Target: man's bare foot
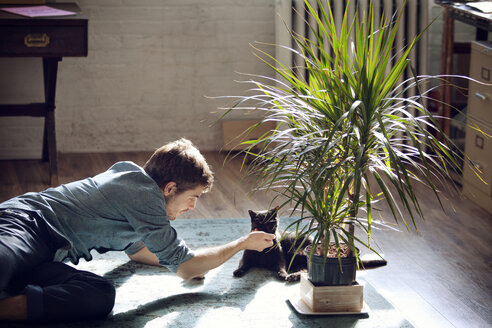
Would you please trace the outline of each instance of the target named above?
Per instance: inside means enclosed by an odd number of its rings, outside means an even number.
[[[17,296],[8,297],[0,300],[0,321],[27,321],[27,300],[25,295],[15,295]]]

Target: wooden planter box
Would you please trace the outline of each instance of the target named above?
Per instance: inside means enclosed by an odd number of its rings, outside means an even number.
[[[318,287],[314,286],[308,278],[307,274],[301,274],[300,289],[301,298],[313,312],[361,312],[363,305],[363,286],[358,284],[343,286],[322,286]]]

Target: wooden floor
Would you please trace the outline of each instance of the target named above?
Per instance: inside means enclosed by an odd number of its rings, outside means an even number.
[[[375,239],[389,263],[385,268],[358,272],[362,276],[409,319],[416,327],[492,327],[492,215],[468,201],[452,195],[444,204],[446,211],[442,211],[439,205],[427,191],[419,189],[420,197],[426,218],[418,222],[419,232],[408,232],[400,226],[401,232],[389,231],[376,231]],[[196,209],[185,214],[182,218],[228,218],[247,217],[247,209],[263,209],[270,205],[272,195],[264,193],[251,193],[251,184],[240,171],[241,161],[228,162],[224,167],[224,155],[216,152],[205,152],[205,156],[215,172],[215,182],[213,190],[201,198]],[[0,161],[0,202],[27,191],[38,191],[48,188],[48,165],[37,160],[23,161]],[[144,164],[150,153],[134,153],[64,154],[59,154],[59,183],[64,183],[101,173],[118,160],[130,160],[140,165]]]

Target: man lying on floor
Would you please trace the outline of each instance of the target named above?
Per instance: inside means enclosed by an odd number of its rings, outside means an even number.
[[[63,322],[100,318],[110,313],[114,305],[115,289],[109,281],[92,273],[78,270],[62,262],[70,260],[76,265],[80,258],[91,260],[90,250],[94,249],[100,252],[125,250],[132,260],[149,264],[163,265],[184,279],[204,276],[208,270],[218,267],[239,251],[247,249],[260,251],[273,245],[274,235],[256,231],[222,246],[192,252],[177,235],[169,223],[183,213],[195,207],[197,199],[212,187],[213,175],[204,158],[191,142],[183,138],[159,148],[142,168],[131,162],[118,162],[106,171],[94,177],[70,183],[36,193],[28,193],[0,203],[0,290],[10,295],[0,301],[0,321]]]

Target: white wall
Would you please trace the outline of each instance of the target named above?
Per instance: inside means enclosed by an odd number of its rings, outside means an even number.
[[[79,0],[78,4],[89,18],[89,55],[85,58],[64,58],[59,65],[56,105],[57,142],[59,152],[72,152],[152,150],[166,142],[184,136],[190,138],[203,150],[219,149],[222,145],[220,125],[210,126],[217,118],[212,112],[226,102],[205,98],[209,96],[242,94],[246,86],[233,82],[243,78],[235,72],[243,72],[270,75],[270,71],[253,56],[249,43],[260,42],[275,43],[275,0],[103,0]],[[32,58],[22,59],[0,58],[0,103],[42,101],[42,77],[41,60]],[[40,158],[43,119],[26,117],[0,118],[0,158]]]

